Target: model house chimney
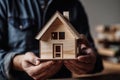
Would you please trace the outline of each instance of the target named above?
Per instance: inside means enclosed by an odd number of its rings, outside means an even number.
[[[64,17],[68,19],[69,21],[69,11],[64,11],[63,13]]]

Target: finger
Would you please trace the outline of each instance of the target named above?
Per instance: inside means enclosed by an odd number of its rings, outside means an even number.
[[[37,57],[34,53],[30,52],[27,52],[25,55],[25,60],[30,63],[34,65],[39,65],[40,63],[39,57]]]
[[[88,47],[86,45],[82,43],[80,47],[82,49],[84,49]]]
[[[45,69],[46,70],[53,65],[54,65],[53,62],[54,61],[49,61],[45,62],[39,64],[41,65],[35,66],[31,66],[29,71],[28,69],[27,72],[29,75],[30,76],[35,79],[36,79],[36,75],[43,73],[44,73]]]
[[[50,66],[46,67],[46,69],[45,68],[44,66],[44,70],[47,70],[51,69],[51,67],[55,66],[57,69],[58,64],[59,65],[63,63],[56,61],[51,61],[53,62]],[[44,72],[44,71],[43,70],[43,72]]]
[[[90,48],[86,48],[88,49],[83,49],[83,52],[82,50],[80,54],[87,54],[85,55],[81,55],[77,57],[78,59],[78,61],[84,62],[88,63],[86,62],[96,62],[96,57],[94,51]]]
[[[96,62],[95,58],[90,55],[85,55],[83,56],[78,56],[77,58],[79,62],[82,62],[90,64],[90,63],[93,64]]]
[[[74,68],[73,68],[71,63],[68,61],[64,61],[64,65],[71,71],[75,71],[75,65],[74,67]]]
[[[79,52],[78,56],[81,55],[86,55],[87,53],[86,52],[88,48],[87,48],[85,44],[81,44],[80,47],[80,54]]]
[[[34,72],[37,72],[33,75],[35,75],[39,74],[43,72],[56,63],[52,61],[46,61],[48,62],[43,62],[39,65],[34,67],[33,71],[34,69]]]
[[[45,70],[51,66],[55,64],[55,62],[53,61],[46,61],[48,62],[44,62],[37,66],[36,65],[36,69],[40,70],[39,69],[41,70],[41,72]]]
[[[76,65],[74,61],[73,62],[72,64],[70,61],[67,61],[65,64],[65,65],[71,72],[79,74],[84,74],[88,71],[84,68],[86,67],[81,67],[80,65]],[[74,64],[73,65],[73,63],[74,63]],[[83,65],[82,64],[82,66],[83,66]]]
[[[94,64],[89,64],[91,63],[87,64],[89,63],[85,63],[77,61],[68,61],[67,65],[68,64],[70,66],[71,66],[77,70],[78,73],[80,69],[80,73],[81,71],[81,70],[85,72],[83,73],[87,73],[92,71],[94,67]],[[88,67],[89,67],[89,68],[88,69]]]
[[[49,67],[48,75],[51,76],[58,72],[62,66],[63,62],[62,64],[62,61],[58,61],[57,63],[50,68]],[[52,72],[52,73],[51,74],[51,72]]]
[[[86,46],[90,46],[89,43],[89,42],[85,35],[84,34],[80,34],[79,44],[80,43],[81,44],[85,44]]]
[[[88,68],[89,64],[77,61],[68,61],[64,63],[71,66],[74,66],[74,68],[79,67],[79,68],[83,68],[83,69],[87,66]]]
[[[44,79],[49,77],[53,75],[57,72],[58,72],[58,71],[61,67],[62,66],[62,62],[61,61],[57,61],[55,64],[50,67],[49,67],[41,73],[40,73],[37,75],[36,76],[37,79]]]

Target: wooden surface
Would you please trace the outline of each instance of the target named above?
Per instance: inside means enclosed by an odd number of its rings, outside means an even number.
[[[94,74],[81,75],[77,75],[76,78],[72,78],[60,79],[47,79],[50,80],[120,80],[120,63],[116,64],[117,63],[113,63],[106,61],[103,60],[104,70],[102,72]],[[75,75],[74,74],[74,76],[75,76]]]
[[[98,76],[86,77],[73,78],[69,78],[59,79],[47,79],[50,80],[120,80],[120,74],[109,74],[107,75],[102,75]]]
[[[94,74],[82,75],[78,75],[75,77],[85,77],[98,76],[102,75],[115,74],[120,74],[120,63],[114,63],[104,60],[103,61],[104,70],[102,72]]]
[[[83,75],[75,76],[78,77],[80,78],[77,80],[120,80],[120,63],[114,63],[103,60],[104,70],[102,72],[94,74]]]
[[[46,79],[49,80],[120,80],[120,63],[115,64],[117,63],[113,63],[103,60],[104,70],[102,72],[93,74],[80,75],[76,75],[76,77],[74,74],[74,78],[70,78],[58,79]],[[0,80],[1,80],[1,79],[0,78]]]

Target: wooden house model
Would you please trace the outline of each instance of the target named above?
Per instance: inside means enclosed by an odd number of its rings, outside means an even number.
[[[36,37],[37,40],[39,40],[40,50],[40,58],[43,59],[76,59],[76,57],[79,52],[79,44],[78,46],[77,42],[79,38],[79,34],[70,23],[69,20],[66,19],[65,16],[64,16],[60,13],[57,11],[53,16],[43,28]]]

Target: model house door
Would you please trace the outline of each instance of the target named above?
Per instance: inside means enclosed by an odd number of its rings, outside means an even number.
[[[53,58],[62,58],[63,46],[62,44],[54,44],[53,47]]]

